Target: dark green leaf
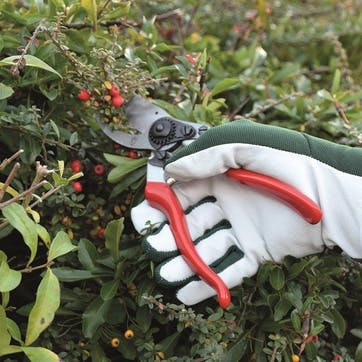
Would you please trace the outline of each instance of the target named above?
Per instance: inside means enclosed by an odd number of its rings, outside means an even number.
[[[89,270],[91,271],[96,269],[97,267],[96,262],[98,255],[96,248],[89,240],[85,239],[81,239],[79,242],[78,247],[78,256],[79,260],[85,269]]]
[[[145,305],[143,306],[138,308],[136,312],[136,317],[137,323],[141,329],[143,333],[145,333],[149,330],[152,320],[152,315],[150,312],[150,310],[147,305]]]
[[[124,218],[120,218],[120,219],[110,221],[107,225],[105,231],[105,247],[109,250],[114,261],[118,261],[120,256],[119,251],[120,238],[121,238],[124,227]]]
[[[358,345],[356,349],[355,356],[355,362],[361,362],[362,360],[362,340]]]
[[[116,279],[118,280],[112,280],[104,284],[101,289],[100,294],[101,298],[105,301],[112,299],[116,294],[120,283],[120,280]]]
[[[270,273],[269,280],[270,283],[275,290],[280,290],[284,287],[285,281],[285,277],[284,273],[282,269],[278,267],[276,267],[272,269]]]
[[[83,333],[86,338],[91,338],[100,326],[105,322],[107,313],[111,304],[111,300],[103,301],[101,297],[97,296],[88,306],[85,310],[82,317],[83,321],[82,325],[82,329]]]
[[[275,321],[279,321],[287,314],[291,307],[291,306],[290,302],[286,299],[285,298],[281,298],[274,308],[274,319]]]
[[[248,347],[248,343],[247,339],[245,340],[242,336],[222,357],[222,361],[225,362],[232,362],[239,361],[241,357],[243,357]]]

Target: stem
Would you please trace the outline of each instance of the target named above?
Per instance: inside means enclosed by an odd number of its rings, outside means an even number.
[[[29,266],[24,268],[20,270],[18,270],[22,273],[31,273],[32,271],[40,269],[49,267],[54,264],[54,261],[50,261],[43,264],[36,266]]]
[[[20,156],[24,151],[23,149],[19,149],[18,151],[8,158],[5,159],[1,162],[0,167],[0,172],[4,170],[6,166],[12,162],[14,160]]]
[[[25,56],[27,53],[30,47],[34,44],[39,33],[43,32],[45,29],[42,22],[40,22],[40,23],[35,29],[32,35],[28,41],[22,52],[19,57],[14,62],[14,63],[11,68],[11,73],[15,75],[19,75],[21,70],[26,66]]]
[[[20,165],[19,163],[15,163],[13,167],[6,180],[0,190],[0,201],[2,200],[5,194],[7,188],[10,184],[11,183],[20,167]]]
[[[294,92],[289,95],[277,100],[273,100],[268,104],[267,104],[263,107],[257,110],[253,111],[250,112],[245,115],[246,118],[254,118],[260,114],[265,112],[284,102],[296,96],[300,96],[303,94],[300,92]]]
[[[340,103],[336,100],[333,103],[339,115],[342,119],[346,128],[350,129],[351,128],[351,124],[345,113],[343,108]]]
[[[49,181],[44,180],[39,183],[35,185],[34,185],[25,191],[18,195],[2,203],[0,203],[0,209],[1,209],[18,200],[31,193],[35,190],[39,188]],[[0,228],[1,230],[2,225],[1,223]]]

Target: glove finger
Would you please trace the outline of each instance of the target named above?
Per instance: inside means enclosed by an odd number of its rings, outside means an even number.
[[[252,276],[257,272],[258,266],[256,260],[252,259],[247,256],[243,257],[231,253],[229,260],[225,259],[221,266],[215,268],[215,272],[218,269],[223,269],[218,274],[230,289],[241,284],[243,278]],[[176,296],[184,305],[194,305],[217,294],[214,289],[202,280],[193,280],[177,291]],[[225,269],[225,265],[228,265]]]
[[[131,216],[132,222],[137,232],[143,235],[156,227],[159,227],[161,223],[166,221],[166,217],[164,213],[155,208],[150,206],[146,199],[142,202],[131,210]]]
[[[231,228],[222,228],[211,232],[213,233],[200,238],[195,246],[197,252],[203,261],[212,268],[213,265],[220,265],[226,259],[230,260],[230,254],[238,250],[238,254],[241,258],[243,254],[240,250],[235,247],[236,239]],[[191,280],[195,275],[194,271],[189,266],[182,255],[169,259],[159,264],[155,270],[155,277],[157,282],[166,286],[178,286],[183,285]]]
[[[185,211],[185,216],[191,238],[196,242],[204,235],[216,230],[220,228],[231,227],[229,223],[225,219],[224,213],[220,207],[215,203],[216,199],[213,197],[207,197],[197,203]],[[143,240],[142,245],[143,249],[153,261],[159,261],[179,255],[179,252],[175,240],[168,222],[164,222],[154,233],[148,236]]]

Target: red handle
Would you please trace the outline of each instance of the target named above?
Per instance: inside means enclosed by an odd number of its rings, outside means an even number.
[[[229,290],[223,281],[200,257],[196,250],[190,235],[183,210],[173,190],[166,184],[162,182],[158,182],[148,181],[145,190],[145,195],[150,205],[165,213],[168,218],[172,232],[179,250],[192,270],[212,287],[216,290],[218,297],[219,304],[222,308],[226,308],[230,303],[231,299]]]
[[[261,190],[268,193],[286,203],[300,214],[307,221],[312,224],[318,223],[322,217],[322,211],[316,203],[308,197],[295,188],[274,178],[258,173],[242,169],[229,169],[226,173],[227,176],[240,182]]]

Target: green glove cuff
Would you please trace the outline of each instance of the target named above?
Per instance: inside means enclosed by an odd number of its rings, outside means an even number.
[[[247,120],[236,121],[210,129],[194,142],[178,151],[168,160],[167,164],[189,155],[214,146],[231,143],[243,143],[264,146],[284,151],[305,155],[320,161],[340,171],[359,176],[362,176],[362,148],[355,148],[338,144],[299,132],[275,126],[260,124]]]

